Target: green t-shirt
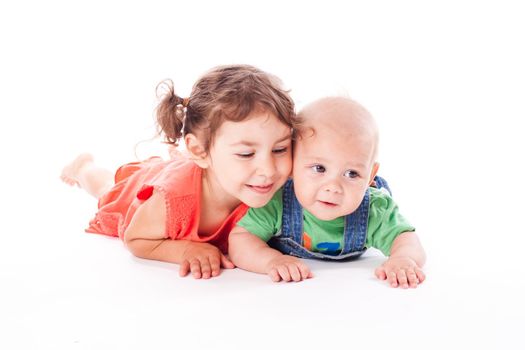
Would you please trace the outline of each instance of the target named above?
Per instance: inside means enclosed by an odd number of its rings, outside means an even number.
[[[367,237],[365,245],[367,248],[371,247],[381,250],[385,255],[389,256],[393,241],[400,233],[416,230],[399,212],[398,207],[388,194],[376,188],[370,188],[370,202]],[[307,211],[303,209],[303,246],[313,252],[340,252],[343,246],[344,230],[344,216],[328,221],[320,220]],[[260,208],[251,208],[237,224],[266,242],[281,230],[283,209],[281,188],[273,197],[268,204]]]

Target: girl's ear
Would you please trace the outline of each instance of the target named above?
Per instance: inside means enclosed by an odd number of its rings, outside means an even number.
[[[189,152],[192,160],[200,167],[204,169],[209,167],[207,155],[202,144],[198,138],[193,134],[190,133],[185,135],[184,139],[186,146],[187,151]]]
[[[375,162],[374,162],[370,176],[369,181],[369,186],[373,183],[375,176],[376,176],[379,169],[379,163]]]

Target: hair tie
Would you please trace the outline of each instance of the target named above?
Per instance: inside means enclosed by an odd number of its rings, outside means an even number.
[[[176,109],[175,112],[176,116],[179,120],[183,120],[185,115],[184,114],[184,108],[183,104],[180,104],[180,103],[176,105]]]
[[[182,102],[183,107],[188,107],[189,102],[189,98],[184,98],[183,97]]]

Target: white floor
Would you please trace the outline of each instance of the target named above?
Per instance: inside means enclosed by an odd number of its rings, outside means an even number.
[[[415,290],[392,289],[373,277],[373,269],[384,260],[380,253],[371,251],[357,261],[345,263],[309,262],[316,277],[303,283],[273,284],[266,276],[251,274],[238,269],[226,271],[218,278],[204,281],[178,277],[176,265],[142,260],[132,257],[119,240],[85,233],[82,229],[94,208],[95,202],[79,191],[61,184],[57,180],[41,191],[41,198],[23,197],[21,191],[7,191],[33,208],[40,207],[40,213],[34,217],[19,212],[3,219],[10,234],[4,234],[0,259],[0,311],[1,328],[0,349],[105,349],[180,348],[181,343],[190,348],[242,349],[246,348],[265,349],[284,346],[303,347],[326,347],[347,344],[404,349],[458,347],[476,347],[518,349],[524,345],[520,335],[524,322],[524,282],[511,254],[507,256],[505,247],[496,247],[491,251],[474,254],[467,248],[444,248],[440,240],[425,238],[429,259],[426,269],[428,280]],[[46,207],[42,198],[52,198],[54,204]]]

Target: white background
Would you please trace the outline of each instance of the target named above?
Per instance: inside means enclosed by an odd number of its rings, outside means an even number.
[[[517,1],[397,1],[337,2],[328,0],[316,2],[157,1],[139,2],[5,1],[0,6],[0,132],[2,213],[0,237],[0,348],[68,349],[139,348],[292,348],[306,347],[433,348],[452,347],[523,348],[522,331],[524,322],[523,239],[523,130],[525,79],[525,14]],[[155,84],[172,77],[178,94],[186,97],[196,79],[210,67],[230,63],[249,63],[278,75],[291,90],[298,107],[325,94],[349,94],[375,114],[381,129],[381,174],[388,179],[403,213],[415,224],[428,254],[427,281],[416,290],[393,290],[373,278],[373,269],[385,259],[373,251],[358,261],[345,264],[310,262],[316,278],[298,284],[272,284],[267,277],[234,270],[207,282],[178,277],[176,265],[133,259],[118,240],[83,233],[97,203],[79,190],[64,186],[57,178],[63,165],[80,152],[90,151],[108,168],[165,151],[154,133]]]

